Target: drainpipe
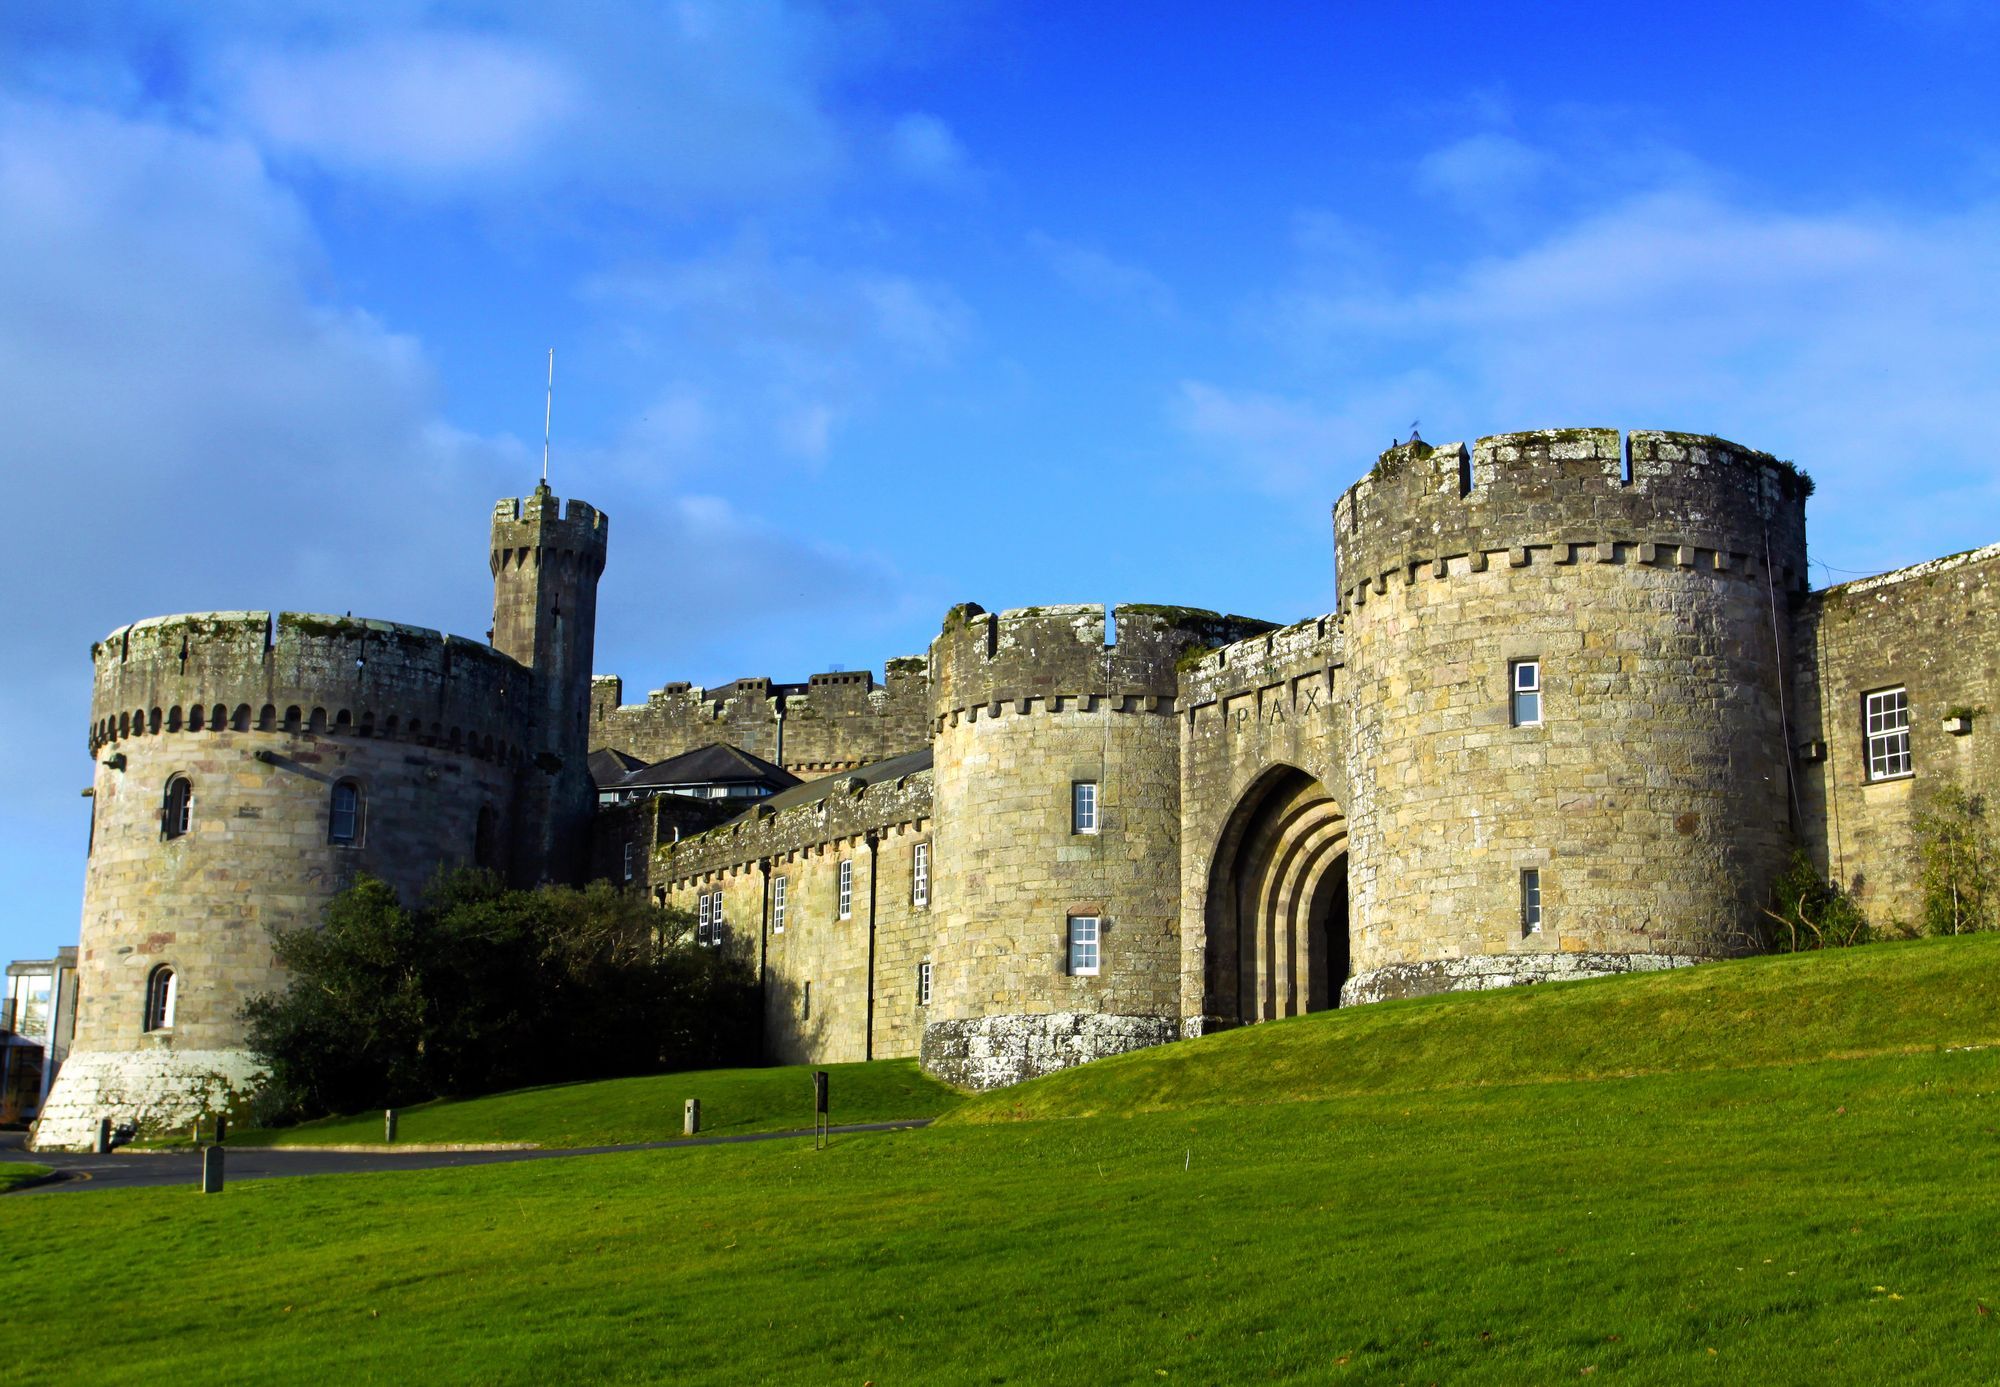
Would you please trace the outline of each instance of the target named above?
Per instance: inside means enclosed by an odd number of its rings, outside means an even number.
[[[874,830],[866,834],[869,866],[868,877],[868,945],[866,991],[866,1012],[864,1042],[864,1060],[873,1060],[873,1034],[876,1008],[877,890],[878,836]]]
[[[761,879],[760,930],[757,1004],[757,1052],[760,1063],[768,1062],[767,1050],[768,1019],[767,1009],[768,959],[771,903],[771,863],[769,857],[759,861]]]

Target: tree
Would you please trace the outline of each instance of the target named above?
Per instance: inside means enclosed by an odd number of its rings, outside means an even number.
[[[1764,910],[1771,923],[1765,929],[1765,946],[1777,952],[1796,952],[1869,943],[1872,933],[1865,913],[1844,889],[1821,874],[1804,851],[1796,851],[1787,869],[1773,885],[1773,904]]]
[[[1913,818],[1917,849],[1921,926],[1932,935],[1954,935],[1996,928],[1995,901],[2000,897],[2000,871],[1992,829],[1986,815],[1985,796],[1973,795],[1956,785],[1945,784],[1932,791]]]
[[[265,1116],[300,1116],[401,1105],[444,1094],[473,1094],[523,1085],[744,1062],[755,1057],[755,981],[746,963],[720,950],[698,947],[687,912],[653,910],[638,896],[601,883],[579,889],[507,890],[491,872],[463,870],[439,876],[415,908],[406,907],[387,884],[365,877],[329,903],[323,926],[273,931],[274,952],[291,976],[286,991],[253,998],[245,1007],[251,1046],[273,1070]]]

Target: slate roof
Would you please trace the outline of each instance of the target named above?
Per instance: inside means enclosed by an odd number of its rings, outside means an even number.
[[[865,786],[898,779],[917,772],[930,770],[933,763],[933,751],[927,746],[921,750],[855,769],[803,783],[760,801],[759,806],[779,811],[820,802],[833,793],[837,785],[851,777]]]
[[[601,790],[611,787],[628,775],[645,767],[647,763],[643,759],[615,749],[605,747],[590,751],[587,760],[587,766],[596,787]]]
[[[637,789],[699,784],[763,784],[777,790],[800,786],[800,779],[783,768],[739,748],[725,743],[714,743],[630,772],[612,786],[618,789]]]

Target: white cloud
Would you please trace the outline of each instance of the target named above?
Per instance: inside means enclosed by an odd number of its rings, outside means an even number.
[[[1546,171],[1550,159],[1545,153],[1498,131],[1472,135],[1429,153],[1420,162],[1416,173],[1419,186],[1465,208],[1482,209],[1497,203],[1512,206]]]
[[[926,113],[910,113],[898,120],[891,129],[889,141],[892,160],[898,170],[910,178],[949,187],[962,185],[971,177],[971,170],[965,149],[945,121]]]
[[[525,44],[469,33],[417,33],[370,37],[341,47],[298,52],[263,50],[242,55],[232,84],[238,109],[253,130],[278,149],[309,156],[333,167],[418,180],[508,171],[543,153],[578,106],[575,80],[554,61]]]
[[[1028,245],[1070,288],[1093,300],[1122,304],[1159,317],[1171,317],[1176,311],[1176,298],[1167,284],[1146,268],[1116,259],[1096,248],[1061,239],[1037,230],[1029,232]]]

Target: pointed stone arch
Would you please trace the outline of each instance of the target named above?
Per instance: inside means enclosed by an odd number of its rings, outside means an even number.
[[[1337,1007],[1349,965],[1347,893],[1347,820],[1340,806],[1317,779],[1296,767],[1280,763],[1267,769],[1244,792],[1226,821],[1213,852],[1205,900],[1205,1016],[1223,1027]]]

